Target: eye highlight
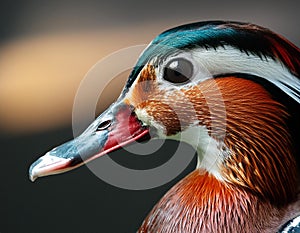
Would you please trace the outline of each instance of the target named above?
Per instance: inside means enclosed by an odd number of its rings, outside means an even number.
[[[193,73],[193,66],[191,62],[183,58],[176,58],[168,62],[164,69],[163,74],[163,79],[164,79],[172,83],[180,84],[181,83],[185,83],[191,80]]]

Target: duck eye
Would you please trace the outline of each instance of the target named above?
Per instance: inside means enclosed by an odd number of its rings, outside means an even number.
[[[163,78],[164,79],[172,83],[183,83],[188,82],[191,78],[193,74],[193,66],[191,62],[185,59],[181,58],[177,58],[168,62],[164,69]]]

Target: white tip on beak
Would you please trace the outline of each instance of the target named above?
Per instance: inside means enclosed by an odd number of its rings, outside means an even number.
[[[29,172],[29,177],[32,182],[36,180],[39,177],[56,174],[60,173],[66,170],[71,160],[71,158],[63,158],[51,155],[48,154],[50,153],[46,153],[46,154],[33,163],[30,167]]]

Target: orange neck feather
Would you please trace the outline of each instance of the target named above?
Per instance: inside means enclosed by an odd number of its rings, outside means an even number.
[[[267,91],[260,85],[248,80],[237,78],[220,78],[217,82],[224,99],[226,107],[227,122],[225,143],[231,152],[230,159],[226,160],[223,169],[223,173],[229,182],[245,188],[249,191],[270,202],[277,205],[283,205],[289,202],[295,198],[297,193],[297,173],[296,162],[292,152],[292,146],[289,133],[285,122],[288,117],[286,110],[281,104],[273,100]]]

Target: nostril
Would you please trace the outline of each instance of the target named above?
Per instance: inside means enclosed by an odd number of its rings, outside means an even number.
[[[111,124],[111,120],[107,120],[105,121],[104,121],[98,125],[97,130],[98,131],[104,130],[108,128]]]

